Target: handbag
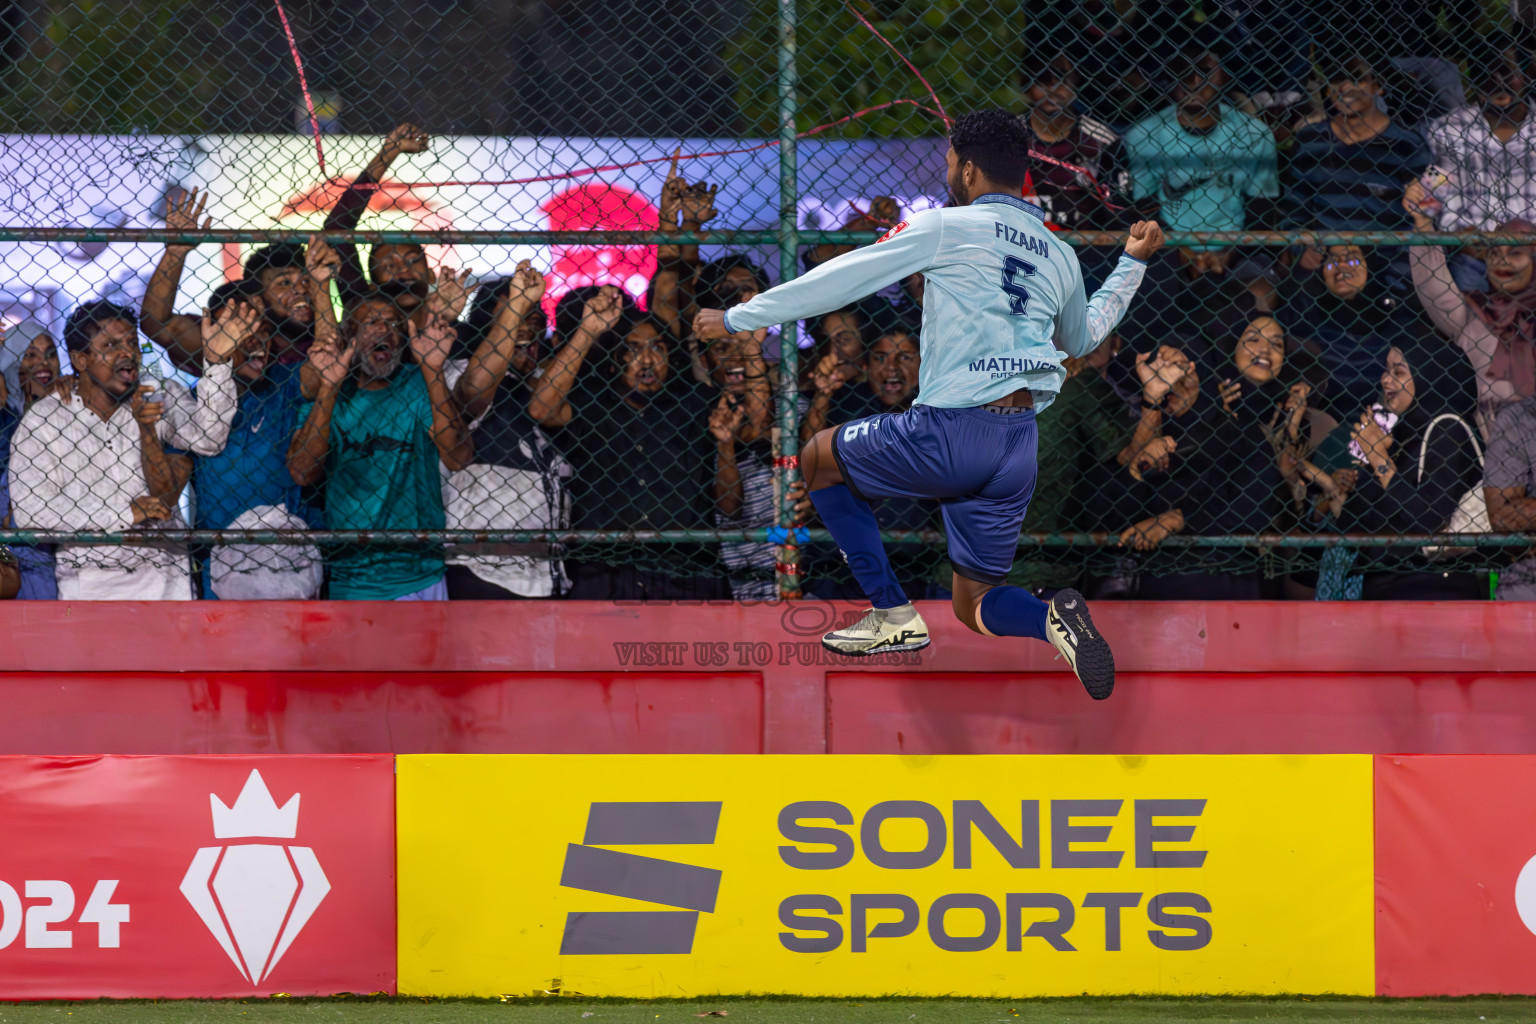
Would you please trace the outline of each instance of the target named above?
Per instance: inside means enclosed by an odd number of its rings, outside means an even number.
[[[1423,485],[1429,437],[1435,427],[1443,421],[1454,421],[1466,432],[1477,455],[1479,473],[1477,481],[1461,496],[1447,523],[1440,532],[1446,534],[1477,534],[1490,532],[1491,526],[1488,516],[1483,482],[1484,454],[1475,431],[1462,417],[1453,413],[1445,413],[1435,417],[1425,429],[1419,457],[1418,484]],[[1448,545],[1434,545],[1421,549],[1424,557],[1431,560],[1447,559],[1473,553],[1473,548]]]

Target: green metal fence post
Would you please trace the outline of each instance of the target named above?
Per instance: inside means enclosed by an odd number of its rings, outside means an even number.
[[[797,137],[796,0],[779,0],[778,93],[779,165],[779,202],[778,235],[780,281],[787,281],[797,276]],[[793,527],[794,509],[787,490],[800,475],[798,469],[799,442],[798,385],[798,324],[788,323],[780,326],[780,386],[778,390],[779,456],[775,470],[779,486],[778,525],[785,529]],[[792,534],[778,552],[776,574],[779,592],[784,599],[800,596],[800,561],[798,547]]]

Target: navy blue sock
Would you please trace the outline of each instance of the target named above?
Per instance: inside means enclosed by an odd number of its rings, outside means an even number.
[[[1047,619],[1048,605],[1023,589],[1005,585],[994,587],[984,595],[979,606],[979,618],[988,631],[998,636],[1020,636],[1048,640]]]
[[[835,485],[811,491],[809,495],[823,523],[844,554],[853,575],[875,607],[883,609],[907,605],[909,601],[894,573],[881,543],[879,525],[869,505],[853,495],[844,484]]]

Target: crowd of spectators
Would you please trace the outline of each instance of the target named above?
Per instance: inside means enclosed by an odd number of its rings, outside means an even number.
[[[1136,3],[1105,22],[1097,5],[1074,5],[1027,60],[1022,117],[1038,153],[1025,194],[1056,229],[1118,232],[1147,217],[1183,239],[1151,257],[1138,297],[1095,353],[1070,362],[1062,395],[1039,416],[1040,472],[1025,531],[1098,538],[1073,553],[1023,546],[1011,581],[1045,591],[1080,585],[1093,597],[1232,599],[1260,597],[1461,598],[1487,597],[1486,568],[1502,568],[1498,597],[1536,599],[1536,552],[1499,556],[1467,546],[1394,546],[1393,535],[1536,531],[1536,283],[1529,245],[1319,245],[1313,236],[1342,230],[1536,234],[1536,142],[1530,49],[1511,37],[1403,33],[1394,48],[1281,30],[1292,5],[1259,3],[1272,17],[1135,25]],[[307,245],[263,246],[195,312],[176,311],[187,246],[168,245],[138,310],[98,300],[74,309],[63,332],[66,373],[53,338],[35,323],[12,328],[2,341],[1,492],[12,528],[118,535],[51,546],[14,545],[0,564],[0,595],[42,599],[774,599],[777,547],[769,542],[697,540],[640,548],[625,542],[629,531],[741,531],[776,526],[785,500],[811,516],[802,491],[779,492],[780,406],[794,403],[802,435],[920,402],[922,275],[805,323],[797,387],[782,394],[778,364],[793,335],[761,332],[700,346],[688,328],[698,308],[728,308],[769,287],[764,269],[740,253],[705,261],[696,245],[662,245],[644,296],[596,285],[546,297],[546,279],[527,263],[471,292],[467,273],[432,265],[420,245],[330,246],[317,236]],[[308,540],[189,548],[156,536],[186,526],[209,530],[602,531],[604,537],[567,550],[551,544],[335,545]],[[424,131],[400,126],[329,213],[327,229],[355,229],[394,160],[430,147]],[[707,228],[721,186],[683,180],[674,164],[656,201],[665,235]],[[1278,579],[1252,535],[1278,532],[1306,538],[1341,532],[1381,539],[1365,548],[1298,547]],[[910,597],[942,596],[948,581],[925,544],[906,544],[892,560]],[[859,597],[833,550],[800,549],[806,592],[828,598]],[[876,511],[883,529],[922,533],[940,526],[934,503],[885,501]],[[143,377],[140,331],[197,385]],[[868,231],[900,222],[897,200],[875,196],[844,226]],[[1228,245],[1202,232],[1289,231],[1294,245]],[[196,192],[170,202],[169,229],[207,227]],[[1080,249],[1090,293],[1111,275],[1114,248]],[[847,248],[816,244],[801,253],[808,268]],[[1457,4],[1415,3],[1414,10],[1461,18]]]

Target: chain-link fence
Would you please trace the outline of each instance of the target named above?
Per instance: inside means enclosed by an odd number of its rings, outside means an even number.
[[[1039,417],[1040,472],[1011,581],[1108,597],[1487,597],[1492,570],[1505,597],[1536,593],[1536,282],[1536,120],[1530,108],[1532,13],[1522,2],[1321,0],[1028,0],[610,0],[328,0],[0,0],[0,171],[6,528],[25,597],[144,599],[202,597],[744,599],[860,596],[798,487],[797,451],[817,430],[920,404],[924,282],[918,274],[812,320],[706,345],[692,335],[696,310],[730,307],[946,201],[946,118],[988,106],[1017,112],[1034,144],[1024,196],[1079,254],[1087,289],[1120,288],[1128,309]],[[941,597],[949,576],[937,503],[885,500],[876,510],[909,594]],[[1169,237],[1131,286],[1110,279],[1131,224],[1152,218]]]

